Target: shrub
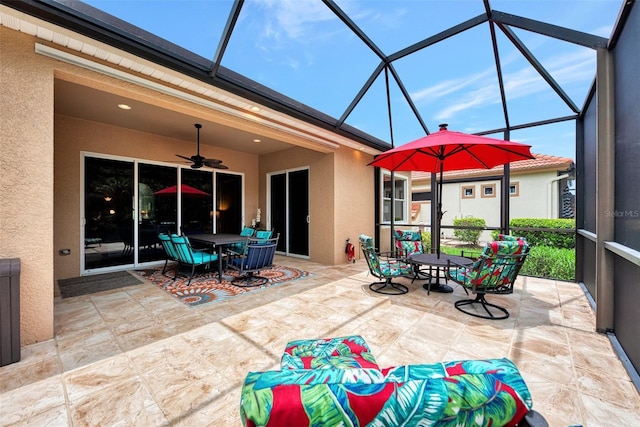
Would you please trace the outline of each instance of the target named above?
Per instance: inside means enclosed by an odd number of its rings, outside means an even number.
[[[454,237],[458,240],[469,243],[469,244],[476,245],[481,234],[482,230],[468,229],[458,229],[454,228]],[[457,219],[454,219],[454,227],[458,226],[473,227],[479,227],[483,228],[486,227],[485,219],[480,218],[461,218]]]
[[[575,251],[572,249],[549,247],[550,246],[535,246],[531,248],[520,272],[521,274],[531,276],[545,278],[550,278],[568,281],[575,281]]]
[[[513,235],[525,237],[530,245],[535,246],[539,245],[570,249],[575,248],[575,233],[571,232],[567,233],[550,231],[536,231],[518,230],[517,227],[528,228],[570,229],[575,229],[575,219],[554,219],[532,218],[515,218],[510,221],[510,228],[517,228],[511,231]],[[497,240],[500,233],[500,230],[492,230],[491,235],[493,240]]]
[[[515,218],[510,221],[510,227],[515,229],[512,234],[524,237],[531,246],[549,246],[557,248],[571,249],[575,248],[575,232],[569,232],[539,231],[517,230],[517,228],[537,228],[560,229],[566,229],[568,230],[575,229],[575,219],[553,219],[531,218]]]
[[[429,231],[421,231],[421,240],[423,248],[424,253],[429,253],[431,250],[431,232]]]

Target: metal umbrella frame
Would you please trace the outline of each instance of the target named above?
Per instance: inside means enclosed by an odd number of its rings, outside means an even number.
[[[440,257],[440,237],[439,232],[443,215],[442,208],[442,198],[443,176],[444,171],[449,171],[484,168],[488,169],[515,161],[535,158],[530,151],[531,146],[525,144],[458,132],[449,131],[446,124],[441,124],[438,132],[430,134],[412,142],[396,147],[377,156],[369,165],[386,169],[390,171],[421,171],[435,173],[439,173],[437,192],[437,219],[436,253]],[[392,193],[392,206],[394,201]]]

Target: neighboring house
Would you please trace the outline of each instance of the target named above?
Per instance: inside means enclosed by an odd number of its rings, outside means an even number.
[[[514,162],[510,164],[510,218],[573,218],[575,209],[573,186],[575,164],[572,159],[542,154],[535,154],[535,159]],[[443,226],[452,226],[454,219],[469,217],[484,218],[488,227],[500,227],[500,196],[502,189],[502,179],[503,167],[499,166],[488,170],[482,169],[450,172],[444,173],[444,179],[442,201],[444,214],[442,222]],[[431,188],[431,174],[423,172],[412,172],[411,177],[412,204],[407,206],[411,211],[411,224],[431,224],[431,205],[429,199]],[[444,237],[450,237],[453,233],[452,228],[443,228]],[[490,233],[484,232],[481,241],[490,238]]]

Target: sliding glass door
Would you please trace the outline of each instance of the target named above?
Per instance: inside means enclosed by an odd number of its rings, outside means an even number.
[[[84,241],[82,259],[82,273],[88,273],[137,267],[149,263],[154,263],[165,259],[164,251],[158,239],[158,233],[190,234],[220,232],[239,233],[243,220],[243,175],[230,173],[214,173],[210,171],[155,164],[131,159],[94,157],[86,154],[83,159],[84,175],[82,237]]]
[[[164,251],[157,237],[158,233],[177,233],[178,229],[177,206],[178,202],[177,181],[177,171],[175,167],[138,163],[138,194],[137,227],[137,242],[131,242],[130,250],[136,252],[133,248],[137,248],[137,263],[142,263],[160,260],[164,260],[165,256]]]
[[[240,233],[243,223],[243,179],[242,175],[218,172],[216,175],[216,233]]]
[[[83,251],[84,270],[90,270],[121,266],[134,265],[134,253],[130,249],[133,243],[134,237],[133,199],[134,195],[134,162],[85,157],[84,162],[84,215],[82,235],[84,240]]]
[[[181,215],[180,219],[182,232],[188,234],[212,233],[213,229],[213,173],[209,171],[189,169],[181,169]]]
[[[269,174],[269,210],[270,226],[280,237],[278,243],[277,250],[287,255],[296,255],[304,257],[309,256],[309,172],[307,168]]]

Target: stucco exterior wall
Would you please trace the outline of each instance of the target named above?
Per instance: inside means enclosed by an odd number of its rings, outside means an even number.
[[[279,152],[261,156],[259,170],[260,178],[260,203],[267,224],[270,220],[267,205],[267,173],[282,172],[305,167],[309,167],[309,209],[310,213],[309,236],[310,245],[309,250],[309,258],[314,261],[323,263],[333,259],[324,252],[329,248],[334,227],[333,211],[334,205],[333,197],[334,191],[334,183],[328,178],[333,176],[334,154],[325,154],[302,148],[295,147]]]
[[[324,154],[301,148],[293,148],[260,157],[260,205],[267,207],[267,173],[289,170],[309,166],[310,237],[310,259],[315,262],[330,265],[346,263],[345,246],[346,238],[350,238],[358,250],[357,239],[359,234],[363,233],[372,235],[374,231],[373,214],[374,210],[373,169],[367,165],[373,157],[348,148],[341,148],[330,154]]]
[[[81,174],[81,152],[120,156],[129,159],[139,159],[166,162],[173,161],[176,153],[186,153],[195,152],[195,141],[183,141],[66,116],[55,115],[55,208],[54,235],[55,279],[74,277],[80,275],[80,259],[82,255],[82,245],[80,234],[82,220],[80,210],[81,196],[80,192]],[[206,156],[223,158],[230,172],[244,172],[245,196],[247,202],[245,215],[255,212],[258,192],[258,156],[210,146],[202,144],[201,155]],[[71,256],[60,255],[58,251],[64,248],[71,248]]]
[[[345,251],[346,238],[350,238],[350,242],[355,246],[355,254],[357,259],[363,258],[358,243],[358,235],[363,234],[374,236],[375,195],[374,190],[374,168],[366,165],[373,160],[373,156],[368,155],[360,151],[344,148],[335,153],[335,203],[334,212],[335,220],[333,260],[332,264],[342,264],[347,262]]]
[[[21,344],[25,345],[49,339],[53,336],[53,241],[54,169],[53,146],[53,105],[54,83],[52,63],[36,57],[33,53],[33,38],[0,27],[0,80],[2,88],[0,92],[0,185],[1,189],[0,218],[0,257],[21,258],[20,296],[21,304]]]

